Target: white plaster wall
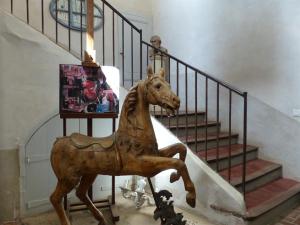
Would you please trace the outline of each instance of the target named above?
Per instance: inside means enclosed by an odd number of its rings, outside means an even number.
[[[249,93],[248,130],[248,143],[260,145],[260,153],[263,158],[271,159],[283,164],[285,176],[300,179],[298,172],[300,168],[295,162],[298,155],[298,142],[296,137],[300,134],[298,118],[292,117],[292,109],[300,107],[300,94],[299,90],[300,82],[299,70],[300,56],[300,44],[299,40],[300,34],[300,2],[295,0],[282,1],[278,0],[245,0],[226,0],[222,1],[214,0],[190,0],[186,1],[174,0],[167,0],[163,1],[153,0],[153,24],[155,33],[161,36],[165,47],[169,49],[169,52],[200,69]],[[241,99],[234,97],[234,114],[233,129],[242,136],[242,128]],[[223,128],[228,127],[228,92],[221,90],[221,119]],[[211,91],[209,99],[209,118],[216,119],[215,88],[211,87]],[[198,91],[202,93],[198,100],[201,107],[205,98],[203,94],[203,81]],[[193,108],[193,97],[189,101],[189,106]],[[188,96],[193,96],[194,91],[192,87]],[[192,78],[189,78],[189,85],[193,84]],[[181,83],[184,75],[181,70]]]
[[[248,114],[249,112],[248,127],[248,143],[252,145],[259,146],[259,156],[264,159],[283,164],[283,176],[298,180],[300,180],[300,166],[298,162],[300,157],[300,139],[299,141],[300,127],[298,123],[278,110],[276,110],[253,96],[249,96],[249,107]],[[236,106],[235,110],[240,117],[242,114],[241,107]],[[241,129],[240,125],[239,129]]]
[[[20,21],[0,10],[0,50],[0,66],[1,70],[0,83],[0,100],[1,104],[0,121],[0,149],[7,149],[16,148],[19,143],[24,143],[24,140],[30,135],[34,128],[58,111],[58,84],[59,72],[58,68],[60,63],[70,63],[77,64],[81,62],[50,41],[46,37]]]
[[[223,1],[213,0],[190,0],[186,1],[176,0],[167,0],[163,1],[153,0],[154,33],[161,35],[164,44],[172,54],[205,71],[242,89],[248,91],[254,96],[287,115],[291,117],[293,108],[300,108],[298,88],[300,84],[300,77],[298,73],[298,66],[300,62],[300,47],[299,40],[300,32],[298,28],[300,24],[300,2],[296,0],[281,1],[277,0],[245,0],[227,0]]]

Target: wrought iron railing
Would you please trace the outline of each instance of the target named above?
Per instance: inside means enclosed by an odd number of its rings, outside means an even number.
[[[121,85],[125,87],[133,86],[134,82],[145,77],[146,66],[150,63],[149,58],[149,50],[151,49],[160,53],[161,59],[161,65],[158,65],[154,59],[154,67],[161,66],[163,61],[168,62],[169,80],[174,89],[179,96],[180,90],[184,90],[184,96],[183,100],[185,104],[182,108],[185,114],[185,141],[187,142],[189,137],[188,130],[188,117],[189,111],[194,111],[195,115],[195,131],[194,138],[197,152],[198,136],[197,128],[198,120],[197,113],[199,110],[199,99],[204,99],[203,110],[205,114],[204,122],[205,126],[204,138],[205,142],[204,144],[205,158],[207,161],[208,141],[208,128],[209,106],[210,101],[216,103],[215,117],[218,125],[220,121],[220,90],[222,88],[227,91],[228,95],[227,103],[228,105],[228,160],[228,177],[229,183],[231,178],[231,165],[232,161],[231,148],[232,145],[231,140],[233,117],[233,97],[238,96],[242,101],[242,118],[239,118],[243,125],[242,128],[243,135],[241,140],[243,145],[242,188],[243,193],[245,193],[246,169],[247,128],[247,92],[243,92],[232,86],[188,64],[172,55],[153,46],[142,39],[142,30],[137,27],[121,13],[105,0],[101,0],[102,4],[102,12],[103,16],[102,21],[101,44],[102,52],[101,51],[102,64],[115,66],[119,68],[121,72]],[[72,36],[74,31],[71,30],[71,11],[68,9],[68,19],[67,40],[60,40],[64,36],[60,34],[59,29],[60,28],[58,10],[55,11],[55,26],[54,37],[49,37],[57,43],[61,45],[62,42],[68,42],[67,46],[63,46],[68,51],[74,54],[80,59],[83,59],[83,52],[85,47],[84,40],[83,20],[84,14],[84,1],[81,1],[79,15],[80,13],[79,46],[79,52],[72,50]],[[30,26],[33,16],[40,15],[40,19],[41,25],[39,29],[44,35],[49,27],[45,27],[45,16],[46,0],[40,0],[41,12],[35,12],[31,10],[30,3],[38,4],[38,0],[33,1],[27,0],[22,0],[25,1],[26,18],[21,18]],[[220,127],[217,125],[216,139],[217,143],[216,149],[216,170],[219,170]],[[10,12],[14,14],[15,3],[20,4],[21,0],[16,1],[10,0]],[[215,84],[215,101],[209,94],[209,89],[212,85],[210,84]],[[126,51],[125,34],[129,31],[130,49]],[[121,51],[119,59],[117,52],[117,43]],[[134,73],[134,67],[138,67],[138,77]],[[194,86],[189,85],[190,78],[193,78]],[[104,32],[110,26],[112,33]],[[188,105],[194,100],[193,109]],[[130,68],[131,72],[126,73],[126,67]],[[204,95],[200,95],[200,90],[204,89]],[[176,125],[178,128],[178,110],[176,117],[177,118]],[[68,8],[70,9],[71,0],[68,0]],[[180,68],[185,68],[182,76]],[[55,7],[58,8],[58,1],[55,1]],[[138,37],[138,41],[134,41],[134,36]],[[115,31],[120,28],[120,32]],[[155,114],[158,109],[154,109]],[[135,55],[134,52],[140,52]]]

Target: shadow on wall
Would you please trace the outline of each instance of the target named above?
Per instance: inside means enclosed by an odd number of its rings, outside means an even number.
[[[283,172],[284,177],[300,180],[299,172],[300,168],[298,161],[300,157],[300,153],[299,149],[300,143],[299,137],[300,131],[299,123],[295,122],[295,120],[252,96],[248,96],[248,144],[259,146],[259,157],[282,164],[284,169]],[[241,107],[237,105],[233,110],[238,115],[242,115]],[[237,129],[240,134],[242,134],[242,126],[240,125]]]

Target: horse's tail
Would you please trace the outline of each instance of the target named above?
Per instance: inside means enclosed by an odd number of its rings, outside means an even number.
[[[57,137],[54,143],[53,142],[53,146],[60,140],[65,138],[67,137]]]
[[[64,143],[65,139],[70,138],[67,136],[65,137],[60,137],[56,138],[55,143],[54,141],[53,146],[51,152],[50,159],[51,165],[53,169],[53,170],[57,177],[58,177],[57,168],[56,168],[58,164],[57,163],[58,159],[59,161],[61,157],[59,156],[61,155],[60,153],[63,148],[63,141]]]

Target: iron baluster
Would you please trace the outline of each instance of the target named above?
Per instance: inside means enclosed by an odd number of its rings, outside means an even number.
[[[197,104],[198,104],[197,95],[198,94],[197,91],[198,91],[197,88],[197,82],[198,84],[197,77],[197,71],[195,71],[195,144],[196,154],[198,151],[197,144],[199,143],[197,142],[198,136],[198,117],[197,119],[198,115],[197,117],[198,111],[197,113],[198,109]]]
[[[207,162],[208,144],[208,139],[207,141],[208,137],[208,79],[206,76],[205,83],[205,159]]]
[[[140,30],[140,36],[139,34],[140,40],[140,80],[142,80],[142,75],[143,71],[142,62],[143,57],[142,50],[142,30]]]
[[[124,19],[122,19],[122,54],[121,52],[122,56],[122,76],[123,86],[125,86],[125,70],[124,72],[125,68],[125,63],[124,59],[125,51],[124,44],[125,46],[124,41],[125,43],[124,36]]]
[[[44,35],[44,0],[41,0],[41,21],[42,19],[41,24],[42,28],[42,32]]]
[[[161,55],[160,59],[161,57],[161,66],[160,64],[162,70],[163,66],[163,60],[162,62],[163,58],[161,53],[160,57]],[[163,119],[163,110],[161,106],[161,119]],[[155,56],[154,55],[154,57],[155,57]],[[166,114],[167,116],[167,113]]]
[[[242,188],[244,196],[245,196],[246,192],[246,157],[247,139],[247,92],[244,92],[244,107],[243,124],[243,171]]]
[[[231,144],[232,146],[231,142],[231,138],[230,138],[229,139],[228,157],[228,180],[230,183],[231,179]],[[231,137],[231,123],[232,115],[231,116],[232,112],[232,92],[233,91],[229,90],[229,136]]]
[[[103,0],[102,5],[103,16],[102,19],[102,47],[103,45],[102,51],[103,49],[102,57],[103,61],[103,65],[105,65],[105,7],[104,2]]]
[[[154,59],[153,62],[154,66],[153,64],[154,70],[154,74],[156,70],[156,66],[155,55],[153,55]],[[153,107],[154,111],[154,115],[156,115],[156,106],[154,105]],[[152,49],[154,50],[153,46]]]
[[[176,65],[176,95],[179,96],[179,63],[177,60]],[[176,134],[178,137],[178,131],[179,115],[179,108],[176,113]]]
[[[70,53],[71,47],[71,0],[68,0],[68,49]]]
[[[67,129],[66,131],[67,123],[66,118],[63,118],[63,135],[64,137],[67,136]],[[68,209],[68,199],[66,194],[63,199],[64,210],[67,211]]]
[[[217,161],[216,166],[216,170],[219,171],[219,140],[220,142],[219,138],[220,134],[219,126],[217,126],[217,134],[216,136],[217,140],[216,155],[216,159]],[[219,96],[220,96],[219,92],[220,88],[219,83],[217,83],[217,117],[216,115],[217,119],[217,124],[219,124]],[[231,138],[230,136],[229,138]]]
[[[146,59],[147,58],[146,60],[147,66],[148,68],[149,63],[149,46],[147,45],[146,51],[147,55]]]
[[[168,73],[170,73],[166,75],[169,77],[169,82],[171,86],[171,79],[170,75],[171,67],[171,62],[169,57],[168,60]],[[168,127],[170,130],[170,117],[168,117]]]
[[[134,69],[133,60],[134,60],[133,53],[133,29],[131,26],[131,86],[133,86],[134,80],[134,75],[133,77],[134,73]]]
[[[83,60],[83,18],[82,20],[83,16],[83,6],[82,8],[83,1],[80,1],[80,50],[81,60]]]
[[[112,17],[113,17],[112,20],[112,26],[113,24],[112,29],[112,38],[113,36],[112,40],[112,42],[113,50],[112,48],[113,56],[113,66],[115,66],[115,14],[113,10]]]
[[[55,3],[55,41],[57,45],[58,42],[58,0],[56,0]]]
[[[186,144],[188,143],[188,87],[187,72],[187,66],[185,66],[185,114],[186,112],[185,119],[185,127],[187,128],[185,128]]]
[[[29,0],[26,0],[26,14],[27,20],[27,24],[29,24]]]

